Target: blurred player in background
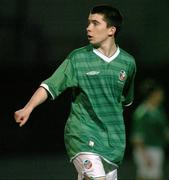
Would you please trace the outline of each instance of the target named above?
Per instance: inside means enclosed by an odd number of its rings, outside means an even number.
[[[161,180],[163,176],[163,165],[165,152],[164,150],[166,146],[167,139],[169,143],[169,122],[165,110],[163,106],[163,101],[165,97],[164,89],[153,79],[146,79],[140,86],[140,90],[143,100],[139,106],[136,109],[133,115],[132,139],[134,158],[136,164],[137,174],[137,180]]]
[[[53,75],[43,82],[23,109],[19,110],[15,112],[15,120],[22,126],[26,123],[30,115],[34,108],[45,101],[48,97],[54,99],[67,88],[73,87],[76,91],[76,95],[75,99],[72,103],[70,115],[65,127],[65,143],[66,149],[71,161],[73,162],[78,173],[78,180],[86,179],[87,180],[91,179],[104,180],[117,180],[117,169],[123,158],[125,149],[125,129],[123,119],[123,107],[131,104],[133,100],[133,95],[134,79],[136,70],[134,58],[115,43],[115,38],[120,30],[122,22],[122,17],[120,13],[116,8],[106,5],[101,5],[93,8],[90,12],[88,19],[87,34],[90,44],[84,47],[77,49],[70,53],[66,59],[54,73]]]

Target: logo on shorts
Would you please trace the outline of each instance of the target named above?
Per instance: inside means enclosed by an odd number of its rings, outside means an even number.
[[[86,169],[90,169],[92,166],[92,162],[88,160],[84,160],[83,164]]]
[[[123,70],[121,70],[119,74],[119,80],[124,81],[126,78],[126,72]]]

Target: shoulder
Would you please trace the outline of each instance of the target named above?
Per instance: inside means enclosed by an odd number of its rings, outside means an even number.
[[[136,70],[136,62],[134,56],[129,53],[123,49],[120,48],[120,58],[124,64],[127,64],[129,68],[134,70],[135,72]]]
[[[136,109],[134,113],[134,117],[138,119],[140,119],[144,117],[145,114],[146,116],[147,110],[147,109],[145,105],[143,104],[145,103],[143,103],[139,105]]]
[[[129,53],[123,49],[121,47],[120,49],[120,56],[121,54],[122,58],[127,59],[131,61],[135,61],[135,60],[134,56]]]
[[[71,58],[77,57],[75,58],[87,55],[92,49],[91,45],[87,45],[82,47],[81,47],[73,50],[68,56],[68,58],[73,59]]]

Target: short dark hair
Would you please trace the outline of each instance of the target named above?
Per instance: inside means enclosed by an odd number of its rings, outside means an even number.
[[[123,19],[121,14],[119,10],[116,8],[110,5],[98,5],[94,7],[93,7],[90,12],[92,14],[101,14],[103,15],[106,22],[107,22],[107,26],[109,27],[113,26],[116,27],[116,31],[115,35],[118,35],[116,34],[120,31]]]

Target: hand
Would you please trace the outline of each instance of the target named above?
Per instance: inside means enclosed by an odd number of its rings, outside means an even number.
[[[151,167],[153,164],[152,160],[150,158],[146,158],[145,160],[145,164],[147,167]]]
[[[14,113],[14,117],[16,122],[19,123],[20,128],[21,127],[26,123],[29,118],[31,111],[28,110],[28,109],[22,108],[24,109],[21,109],[17,111]]]
[[[150,154],[145,151],[143,151],[143,156],[144,162],[146,167],[148,168],[152,167],[153,163],[151,156],[149,155]]]

